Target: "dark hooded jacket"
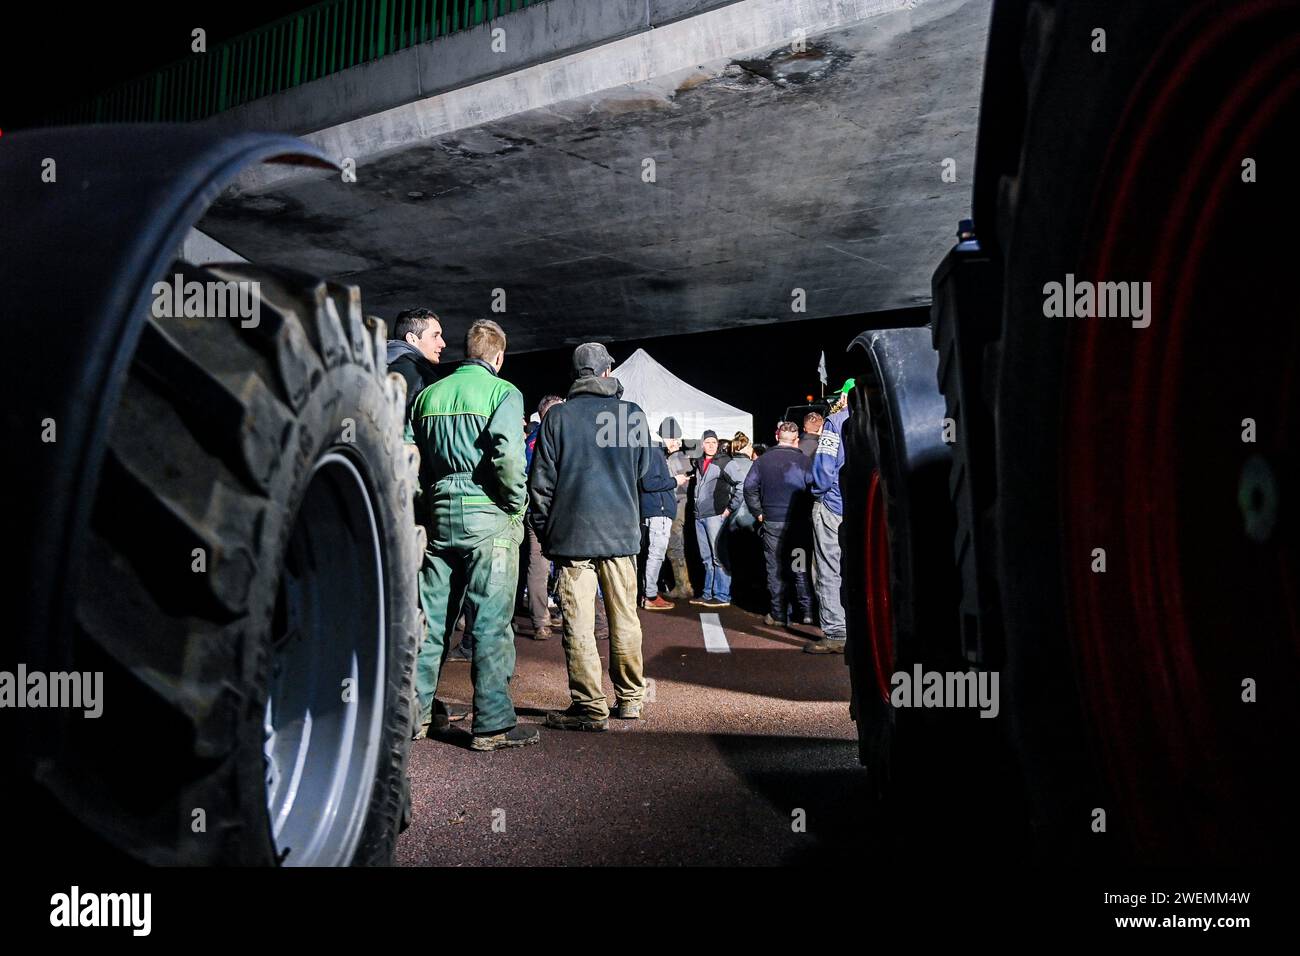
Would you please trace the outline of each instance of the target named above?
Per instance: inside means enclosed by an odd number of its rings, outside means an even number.
[[[418,395],[426,387],[436,381],[441,377],[437,366],[430,362],[416,349],[405,341],[389,339],[387,343],[386,356],[388,371],[400,373],[407,383],[407,409],[408,417]]]
[[[540,539],[544,554],[551,557],[590,558],[636,555],[641,543],[640,508],[641,481],[651,469],[652,455],[661,454],[650,442],[650,433],[643,411],[634,403],[621,401],[622,387],[617,379],[588,376],[574,381],[565,403],[552,407],[543,419],[537,437],[529,480],[529,522]]]

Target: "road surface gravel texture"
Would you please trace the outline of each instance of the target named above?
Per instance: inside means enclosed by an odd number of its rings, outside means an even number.
[[[450,736],[414,742],[410,762],[414,819],[398,845],[398,863],[410,865],[768,865],[851,861],[865,850],[870,802],[865,772],[857,761],[855,728],[849,716],[849,677],[843,656],[802,654],[806,638],[820,634],[814,627],[765,627],[761,617],[735,607],[712,611],[680,601],[672,612],[641,612],[646,677],[653,680],[653,698],[642,721],[612,720],[605,734],[541,729],[541,743],[520,749],[483,754],[468,750],[468,721],[455,723]],[[569,701],[560,632],[547,642],[532,641],[529,622],[516,618],[517,673],[511,687],[522,725],[542,724],[547,710],[564,708]],[[447,663],[438,696],[462,703],[472,700],[468,664]],[[730,652],[706,652],[700,612],[719,614]],[[601,657],[608,664],[608,641],[601,641]],[[605,686],[612,705],[613,692],[606,673]]]

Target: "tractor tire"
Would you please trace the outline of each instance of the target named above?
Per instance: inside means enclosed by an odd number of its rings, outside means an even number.
[[[1300,203],[1287,175],[1266,178],[1262,170],[1293,155],[1300,111],[1300,3],[1276,0],[1230,5],[1166,1],[1137,4],[1027,2],[1012,63],[1021,69],[1020,90],[996,90],[997,102],[1023,103],[1023,126],[978,173],[977,228],[1002,257],[1006,278],[1002,322],[985,364],[989,416],[997,423],[994,572],[1003,616],[1009,706],[1039,841],[1048,855],[1174,863],[1236,863],[1291,858],[1298,843],[1297,786],[1279,776],[1300,730],[1299,573],[1294,501],[1298,450],[1295,391],[1300,354],[1289,281],[1295,255],[1277,225],[1296,221]],[[1146,312],[1055,314],[1047,293],[1072,281],[1147,283]]]
[[[860,756],[881,796],[895,787],[903,770],[898,761],[909,752],[919,756],[926,748],[919,742],[926,719],[920,711],[897,709],[890,704],[891,676],[920,662],[928,669],[947,669],[954,655],[955,585],[951,554],[952,527],[946,492],[949,451],[941,440],[943,408],[935,377],[937,361],[925,327],[864,333],[853,345],[855,381],[844,431],[845,461],[840,477],[845,503],[843,542],[844,596],[849,639],[846,656],[852,679]]]
[[[1008,856],[1027,852],[1026,812],[1008,745],[998,692],[984,717],[972,701],[964,707],[921,708],[895,705],[894,675],[904,674],[915,684],[915,667],[926,673],[970,673],[974,670],[964,656],[958,608],[959,581],[953,554],[954,521],[948,488],[953,448],[945,437],[944,400],[938,389],[938,355],[932,348],[929,328],[867,332],[854,343],[856,383],[845,428],[845,462],[840,475],[845,502],[844,595],[849,636],[845,662],[850,666],[853,711],[859,731],[859,752],[882,810],[883,839],[901,851],[942,851],[957,839]]]
[[[383,322],[362,317],[358,290],[294,273],[240,264],[197,268],[178,261],[172,270],[184,281],[249,283],[257,312],[250,318],[149,317],[112,421],[75,603],[75,667],[104,674],[101,717],[72,721],[57,759],[39,765],[32,785],[43,795],[53,832],[68,833],[80,856],[161,865],[381,865],[393,862],[398,831],[410,811],[406,765],[411,734],[414,663],[420,633],[416,581],[422,546],[411,508],[419,461],[400,438],[405,389],[399,376],[386,374]]]

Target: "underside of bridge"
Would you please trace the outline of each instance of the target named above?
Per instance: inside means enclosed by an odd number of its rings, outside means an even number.
[[[387,319],[406,307],[431,306],[455,328],[476,317],[496,317],[507,326],[515,352],[592,339],[611,341],[907,307],[929,302],[930,275],[968,210],[988,3],[969,0],[771,4],[763,0],[743,0],[656,29],[305,134],[341,158],[355,158],[356,181],[319,171],[277,171],[244,181],[214,205],[200,229],[248,260],[298,268],[358,284],[367,311]],[[800,37],[800,9],[815,28]],[[782,9],[780,24],[760,20]]]

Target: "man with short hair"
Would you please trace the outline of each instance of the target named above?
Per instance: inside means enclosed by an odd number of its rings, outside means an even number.
[[[684,475],[671,475],[665,455],[653,449],[650,458],[650,469],[641,480],[640,504],[642,524],[645,530],[643,593],[641,607],[648,610],[671,610],[676,606],[659,595],[658,580],[669,542],[671,527],[676,511],[676,491],[690,480]]]
[[[843,502],[839,479],[845,456],[841,437],[850,412],[846,401],[854,383],[851,379],[846,382],[821,431],[811,470],[812,492],[814,499],[812,511],[813,551],[812,578],[818,600],[820,621],[823,637],[804,646],[804,652],[823,654],[845,653],[847,630],[841,592],[841,554],[840,529],[843,518]]]
[[[477,320],[466,334],[466,361],[449,376],[421,391],[411,415],[420,456],[420,480],[427,517],[428,539],[420,581],[421,598],[428,620],[428,631],[417,660],[416,688],[422,723],[435,721],[434,699],[449,640],[463,605],[474,634],[471,668],[474,708],[471,750],[491,751],[537,743],[537,730],[519,727],[508,685],[516,667],[512,623],[526,494],[525,461],[522,430],[523,398],[519,390],[499,377],[506,349],[506,335],[501,326],[490,320]]]
[[[714,608],[731,606],[731,577],[721,559],[720,550],[723,544],[720,537],[729,509],[732,486],[723,472],[730,459],[720,454],[718,437],[713,429],[706,429],[702,435],[701,445],[703,453],[695,468],[693,499],[697,540],[705,574],[702,594],[689,603]]]
[[[634,720],[641,716],[646,692],[642,655],[642,635],[636,607],[636,557],[640,547],[639,490],[654,453],[643,411],[634,403],[621,400],[622,386],[611,374],[613,362],[604,345],[588,342],[575,349],[573,360],[574,381],[564,404],[553,407],[543,420],[538,434],[529,481],[529,521],[541,540],[543,552],[555,562],[559,577],[558,592],[563,614],[563,638],[571,700],[569,708],[547,714],[547,726],[569,730],[606,731],[610,713],[602,682],[602,668],[594,631],[594,608],[598,581],[610,626],[609,670],[616,696],[615,717]]]
[[[802,559],[793,553],[801,522],[807,518],[798,512],[805,505],[811,462],[798,448],[799,428],[794,422],[784,421],[778,425],[776,433],[777,444],[759,456],[745,479],[744,492],[747,508],[759,523],[767,571],[770,611],[764,620],[769,626],[786,624],[786,568],[794,578],[796,612],[801,623],[811,623],[811,598],[807,571]]]
[[[406,402],[403,431],[403,443],[414,444],[415,439],[410,417],[410,413],[419,394],[424,388],[438,380],[440,376],[437,368],[445,343],[439,318],[431,309],[415,308],[402,311],[394,319],[386,346],[387,371],[401,374],[407,385]],[[439,700],[437,707],[437,718],[441,729],[446,729],[447,720],[459,720],[468,715],[468,709],[455,703],[445,708]],[[463,642],[466,649],[463,653],[459,646],[452,652],[451,659],[468,659],[468,649],[472,644],[472,635]],[[421,501],[421,492],[417,486],[414,493],[416,513],[421,519],[425,513]]]
[[[813,457],[818,446],[818,442],[824,423],[824,419],[822,415],[816,412],[808,412],[803,419],[803,434],[799,437],[798,448],[809,458]]]
[[[676,492],[676,508],[670,530],[666,556],[673,573],[674,587],[666,593],[668,597],[686,599],[694,598],[694,591],[690,581],[685,551],[684,534],[688,500],[688,482],[693,469],[691,462],[682,447],[682,431],[676,419],[667,416],[659,425],[659,434],[663,442],[669,472],[675,479],[683,475],[687,480],[678,482]]]
[[[395,318],[387,345],[387,370],[401,374],[407,383],[406,409],[408,416],[419,392],[439,379],[437,366],[446,343],[438,316],[430,309],[416,308],[400,312]]]

